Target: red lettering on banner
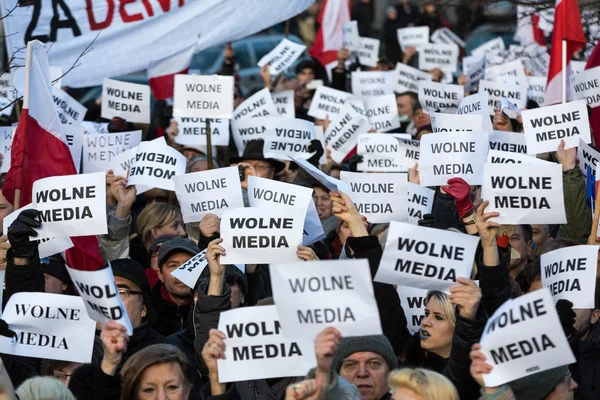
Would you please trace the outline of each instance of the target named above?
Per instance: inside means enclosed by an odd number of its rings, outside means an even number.
[[[102,21],[97,21],[94,12],[94,7],[91,0],[86,0],[86,8],[90,30],[93,31],[99,30],[107,28],[112,24],[115,10],[115,0],[106,0],[106,5],[107,11],[106,18]],[[130,14],[126,9],[126,6],[133,3],[137,3],[137,0],[118,0],[119,4],[119,15],[124,23],[136,22],[151,17],[155,15],[154,5],[151,2],[151,0],[140,0],[145,9],[147,14],[147,18],[143,13]],[[157,1],[164,14],[171,10],[171,4],[172,0],[155,0]],[[186,0],[178,0],[178,5],[180,8],[184,6]]]
[[[139,21],[144,19],[143,15],[141,13],[135,14],[132,15],[127,13],[128,12],[124,9],[127,4],[136,3],[136,0],[120,0],[119,12],[124,23],[134,22]]]
[[[114,0],[107,0],[107,6],[108,8],[106,18],[103,22],[97,22],[93,11],[93,7],[92,0],[86,0],[86,9],[88,17],[89,24],[92,31],[99,30],[103,29],[107,27],[112,23],[114,11]]]

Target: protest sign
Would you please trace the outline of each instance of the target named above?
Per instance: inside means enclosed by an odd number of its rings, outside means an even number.
[[[306,212],[305,206],[299,207],[257,207],[230,209],[221,214],[221,236],[224,240],[221,245],[226,251],[226,255],[220,256],[223,264],[267,264],[280,262],[292,262],[298,259],[296,255],[297,246],[301,245],[303,237],[303,229]]]
[[[248,176],[248,201],[250,207],[268,207],[275,206],[306,207],[303,231],[303,236],[302,245],[307,246],[324,238],[325,234],[312,198],[313,189],[300,186],[252,176]]]
[[[306,372],[316,365],[316,359],[313,340],[307,338],[290,334],[289,329],[285,331],[281,327],[279,315],[275,305],[259,307],[245,307],[227,311],[220,314],[218,329],[226,335],[225,341],[226,347],[224,359],[218,359],[219,377],[219,383],[246,381],[284,377],[305,376]]]
[[[337,116],[341,114],[342,109],[347,100],[353,96],[349,93],[323,86],[320,86],[315,92],[308,111],[308,115],[317,119],[325,120],[328,117],[331,121]]]
[[[574,99],[581,100],[585,100],[588,106],[592,108],[600,106],[600,66],[583,71],[572,78],[572,92]]]
[[[485,53],[480,55],[474,55],[463,58],[463,72],[466,76],[467,80],[465,87],[465,91],[469,92],[478,91],[479,86],[479,82],[484,78],[486,65],[486,57]]]
[[[420,219],[423,219],[423,216],[431,213],[433,204],[434,194],[435,194],[434,190],[427,188],[411,182],[408,182],[408,222],[416,225]]]
[[[548,290],[541,289],[504,302],[488,320],[480,341],[486,360],[493,368],[489,374],[483,374],[483,379],[486,387],[495,387],[517,379],[553,368],[574,363],[576,360],[570,348],[550,294]]]
[[[420,26],[416,27],[412,27],[397,29],[397,38],[403,52],[404,52],[410,47],[414,47],[418,50],[421,46],[429,43],[429,37],[430,33],[429,26]]]
[[[63,123],[62,127],[67,146],[68,146],[74,163],[75,168],[78,174],[80,172],[80,168],[82,157],[83,142],[84,132],[84,128],[79,125],[64,125]]]
[[[444,132],[455,132],[476,131],[480,132],[483,131],[483,125],[481,116],[476,114],[470,115],[450,114],[430,112],[430,117],[433,133]]]
[[[22,293],[13,294],[10,298],[3,313],[2,318],[16,334],[15,338],[0,337],[0,352],[17,356],[85,363],[91,362],[95,331],[95,322],[89,318],[85,310],[84,303],[80,297],[47,293]]]
[[[207,132],[207,119],[210,123],[211,142],[212,146],[229,146],[229,120],[220,118],[177,117],[173,118],[177,123],[178,133],[174,138],[175,143],[186,146],[206,146],[207,142],[206,138]]]
[[[185,173],[186,163],[186,158],[179,152],[167,145],[164,138],[159,138],[149,142],[142,142],[138,145],[137,149],[135,162],[130,171],[128,182],[128,186],[135,185],[139,185],[151,188],[157,188],[174,191],[175,190],[174,177]]]
[[[60,237],[46,238],[38,240],[38,252],[40,259],[64,252],[74,246],[72,240],[67,236]],[[23,210],[30,209],[34,206],[30,203],[11,213],[4,217],[3,222],[3,235],[7,235],[8,229],[10,226],[16,219]],[[38,233],[44,230],[44,226],[37,229]]]
[[[225,76],[213,75],[209,76],[195,75],[188,75],[176,74],[174,81],[173,117],[219,118],[231,119],[233,111],[233,92],[234,80],[233,76]]]
[[[85,173],[100,172],[104,172],[110,169],[112,159],[120,154],[137,146],[141,142],[142,136],[142,130],[138,131],[100,134],[87,134],[83,139],[83,170]]]
[[[262,68],[264,65],[269,64],[269,71],[272,76],[275,76],[283,72],[295,62],[302,54],[306,50],[306,46],[293,42],[286,38],[284,38],[275,48],[261,58],[258,62],[258,66]]]
[[[484,91],[467,96],[461,102],[456,113],[460,115],[479,115],[481,116],[483,132],[484,131],[489,133],[493,131],[493,126],[489,117],[488,105],[489,97],[488,93]]]
[[[365,37],[360,37],[360,47],[354,51],[357,55],[360,63],[361,64],[368,67],[376,67],[379,54],[380,41],[376,39]]]
[[[2,115],[11,115],[14,105],[14,101],[18,98],[19,94],[13,83],[13,75],[8,72],[4,72],[0,77],[0,111]]]
[[[206,255],[207,249],[205,249],[194,256],[180,266],[171,273],[172,276],[182,282],[186,285],[192,289],[194,289],[198,279],[200,277],[201,273],[207,265]]]
[[[508,164],[506,163],[519,164],[521,163],[526,164],[539,164],[548,163],[547,161],[531,156],[525,154],[493,150],[489,150],[488,154],[487,163],[500,164]]]
[[[357,170],[361,171],[376,172],[405,172],[412,168],[419,159],[420,153],[420,142],[416,140],[411,140],[403,139],[397,134],[361,134],[358,139],[357,154],[363,157],[363,161],[357,164]]]
[[[423,320],[425,316],[425,301],[428,290],[404,286],[398,286],[397,291],[400,298],[401,304],[402,307],[407,320],[407,329],[413,334],[419,332]]]
[[[431,186],[446,185],[448,180],[454,177],[462,178],[471,185],[480,185],[483,181],[483,165],[486,161],[489,143],[487,135],[483,132],[446,132],[424,135],[421,140],[421,150],[419,166],[421,186]]]
[[[365,217],[369,223],[388,223],[393,220],[396,221],[408,221],[408,202],[407,173],[367,174],[341,171],[340,180],[351,187],[351,192],[345,193],[351,198],[360,214]]]
[[[419,82],[424,80],[427,81],[431,81],[433,77],[427,72],[422,71],[407,65],[401,63],[397,63],[393,77],[394,77],[394,91],[397,93],[413,92],[418,94],[419,90]]]
[[[128,171],[134,164],[137,151],[137,146],[120,154],[112,158],[110,164],[109,169],[112,169],[115,176],[120,176],[124,177],[128,175]],[[140,194],[139,190],[137,194]]]
[[[381,335],[382,331],[377,305],[375,300],[369,266],[366,259],[350,259],[346,260],[313,261],[308,263],[278,264],[270,266],[273,295],[285,336],[293,337],[304,337],[308,339],[314,339],[318,333],[327,327],[332,326],[338,329],[343,337],[350,336]]]
[[[542,107],[532,110],[525,110],[522,112],[524,132],[527,145],[528,154],[537,154],[545,152],[552,152],[556,151],[561,141],[565,140],[565,149],[576,147],[581,139],[586,143],[591,143],[590,126],[588,120],[588,115],[586,103],[582,100],[551,106]]]
[[[284,91],[271,93],[272,99],[280,116],[290,118],[295,118],[295,107],[294,90],[286,90]]]
[[[265,133],[264,139],[263,154],[265,158],[273,158],[283,160],[288,160],[294,157],[310,158],[313,153],[308,148],[312,140],[316,139],[315,123],[306,120],[281,117],[272,117],[273,122]]]
[[[78,125],[83,121],[87,111],[86,107],[85,107],[67,93],[59,88],[52,86],[53,99],[56,110],[62,124],[73,124]]]
[[[109,265],[101,269],[93,271],[86,271],[74,269],[67,266],[67,270],[75,287],[81,298],[84,302],[89,316],[92,320],[105,324],[112,320],[121,324],[126,327],[126,331],[128,335],[133,335],[133,329],[123,301],[119,293],[112,270],[109,262]]]
[[[456,110],[463,99],[464,95],[464,88],[459,85],[454,85],[425,81],[421,81],[419,84],[419,89],[418,98],[425,112],[453,112]]]
[[[458,277],[470,278],[479,238],[459,233],[418,226],[411,224],[392,221],[390,225],[386,243],[379,268],[373,281],[431,290],[448,291],[450,287],[455,285]]]
[[[370,98],[365,101],[366,114],[372,127],[379,132],[387,132],[400,127],[400,122],[398,116],[398,112],[396,100],[396,96],[393,94],[384,95]]]
[[[578,154],[579,166],[584,175],[586,174],[587,168],[589,165],[591,167],[591,171],[593,176],[597,176],[598,164],[600,157],[600,153],[596,149],[591,146],[580,140],[578,148]]]
[[[521,116],[521,111],[518,106],[517,106],[506,98],[502,98],[500,104],[500,111],[506,115],[510,118],[515,119],[519,116]]]
[[[514,79],[519,85],[523,86],[527,86],[527,79],[523,65],[520,59],[515,60],[498,65],[486,68],[485,73],[485,79],[489,81],[502,82],[502,78],[506,77],[510,77]]]
[[[4,309],[3,304],[3,298],[4,284],[2,285],[0,285],[0,318],[2,315],[2,310]],[[7,270],[0,270],[0,282],[4,282],[5,280],[5,271]]]
[[[494,150],[507,152],[527,154],[527,147],[524,133],[513,132],[497,131],[491,131],[489,135],[489,149]]]
[[[435,43],[444,44],[455,44],[460,47],[465,48],[466,43],[452,31],[446,27],[442,27],[434,31],[430,38],[431,42]]]
[[[421,70],[428,71],[437,68],[446,72],[453,73],[457,71],[457,67],[459,52],[459,48],[456,44],[445,45],[430,43],[419,46],[419,69]]]
[[[530,100],[535,101],[540,107],[544,106],[544,100],[546,89],[546,77],[527,77],[528,84],[527,93],[527,99]]]
[[[273,121],[272,117],[257,117],[255,118],[247,118],[235,121],[236,120],[231,120],[231,129],[233,139],[238,151],[238,155],[241,156],[248,142],[252,140],[256,140],[265,139],[267,129],[272,125],[268,124]]]
[[[568,247],[541,254],[541,261],[540,265],[542,282],[542,286],[549,289],[554,302],[563,299],[573,302],[573,309],[596,309],[595,300],[596,272],[599,246],[585,245],[575,247]]]
[[[245,100],[245,101],[238,106],[233,113],[233,120],[239,120],[249,118],[271,116],[278,116],[278,113],[268,88],[264,88]]]
[[[360,46],[360,38],[358,30],[358,25],[357,21],[349,21],[344,23],[342,27],[343,35],[343,47],[347,48],[351,51],[359,50]]]
[[[495,115],[495,109],[501,107],[501,100],[505,98],[516,104],[519,108],[525,108],[527,99],[526,90],[527,92],[527,86],[514,85],[483,80],[481,80],[479,84],[479,92],[487,92],[489,96],[488,103],[489,115]]]
[[[355,71],[351,73],[352,88],[352,92],[357,99],[365,100],[372,97],[393,94],[393,89],[394,71]]]
[[[358,135],[362,133],[367,133],[371,128],[368,120],[364,118],[349,104],[343,107],[342,111],[338,117],[331,121],[324,134],[324,138],[331,151],[331,157],[336,163],[341,163],[348,154],[353,150],[357,143]]]
[[[84,121],[80,124],[84,129],[84,134],[97,133],[108,133],[108,123],[95,122],[89,121]]]
[[[124,119],[128,122],[150,124],[150,89],[148,85],[142,85],[105,78],[103,81],[102,96],[101,117],[109,120],[116,116]]]
[[[202,220],[206,214],[213,214],[220,217],[224,210],[232,208],[237,208],[244,207],[244,204],[240,182],[239,170],[237,166],[222,168],[178,175],[174,176],[174,185],[177,198],[180,204],[181,212],[185,223],[197,222]]]
[[[13,127],[0,127],[0,153],[4,157],[1,163],[0,169],[0,173],[7,173],[10,168],[11,162],[11,153],[13,133]]]
[[[496,38],[486,42],[477,47],[471,51],[471,55],[490,54],[503,54],[506,49],[503,39],[500,37],[496,37]]]
[[[340,191],[346,193],[350,192],[350,187],[341,181],[326,174],[318,168],[314,166],[304,159],[297,158],[292,160],[305,171],[320,183],[326,187],[331,191]]]
[[[33,208],[40,210],[39,218],[43,228],[34,239],[40,239],[58,237],[68,237],[107,234],[106,207],[106,186],[104,173],[93,173],[89,174],[50,177],[35,181],[32,188]]]
[[[497,211],[501,215],[491,220],[503,224],[563,224],[567,222],[565,212],[562,176],[562,168],[560,164],[546,163],[542,164],[531,164],[524,168],[518,165],[498,164],[484,164],[484,177],[482,189],[482,199],[491,201],[485,212]]]
[[[546,46],[536,46],[528,46],[527,49],[528,55],[528,59],[530,63],[531,71],[534,76],[547,77],[550,61],[550,57],[547,50]]]

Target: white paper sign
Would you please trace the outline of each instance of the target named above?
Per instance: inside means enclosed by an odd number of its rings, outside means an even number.
[[[250,207],[270,207],[275,206],[306,207],[305,217],[303,231],[303,246],[307,246],[324,238],[325,234],[312,198],[312,189],[300,186],[252,176],[248,176],[248,199]]]
[[[424,72],[410,66],[398,62],[396,65],[394,77],[394,91],[397,93],[403,93],[408,92],[419,93],[419,81],[431,81],[433,77],[428,72]]]
[[[319,332],[330,326],[336,327],[344,337],[351,336],[380,335],[382,332],[377,305],[375,300],[369,265],[366,259],[315,261],[305,263],[285,264],[276,264],[270,266],[273,295],[285,336],[314,339]]]
[[[111,119],[114,117],[119,117],[124,119],[128,122],[150,124],[150,87],[147,85],[141,85],[105,78],[103,81],[102,98],[101,117]]]
[[[268,88],[264,88],[248,98],[235,109],[233,113],[233,120],[238,120],[248,118],[271,116],[277,116],[279,115]]]
[[[452,85],[439,83],[435,82],[421,81],[419,85],[419,90],[418,97],[424,111],[429,112],[435,112],[440,111],[453,112],[457,109],[464,97],[464,88],[459,85]]]
[[[574,309],[595,309],[595,293],[596,271],[599,246],[584,245],[575,247],[568,247],[541,254],[541,268],[542,286],[547,287],[550,291],[555,302],[562,299],[565,299],[572,302]]]
[[[110,265],[99,270],[91,271],[76,270],[67,266],[67,270],[75,287],[85,304],[89,317],[93,320],[105,324],[112,320],[117,322],[125,326],[128,335],[133,335],[133,328],[123,301],[119,295],[112,270]]]
[[[378,132],[387,132],[400,127],[400,122],[398,116],[396,98],[394,94],[388,94],[386,95],[370,98],[365,101],[366,114],[372,127]]]
[[[141,142],[142,136],[142,130],[138,131],[100,134],[88,134],[83,137],[83,170],[85,173],[100,172],[104,172],[110,169],[112,159],[120,154],[137,146]]]
[[[95,322],[89,318],[85,310],[85,305],[80,297],[46,293],[29,293],[21,292],[11,296],[1,317],[17,335],[16,339],[0,336],[0,352],[17,356],[49,359],[82,363],[87,363],[91,361],[95,330]]]
[[[310,158],[313,154],[308,148],[312,140],[316,139],[315,123],[301,119],[296,119],[281,117],[273,118],[274,122],[271,126],[265,133],[265,140],[263,150],[263,154],[265,158],[273,158],[283,160],[288,160],[294,157]]]
[[[269,64],[269,71],[272,76],[278,75],[283,72],[295,62],[302,54],[306,50],[306,46],[291,41],[286,38],[284,38],[273,50],[261,58],[258,63],[258,66],[262,68],[265,64]]]
[[[500,108],[502,98],[505,98],[514,103],[520,108],[525,108],[527,100],[527,86],[513,85],[482,80],[479,83],[479,91],[482,92],[484,91],[488,93],[489,97],[488,104],[490,115],[494,115],[495,108]]]
[[[355,51],[360,49],[360,39],[358,29],[358,25],[357,21],[349,21],[344,23],[342,28],[343,30],[343,47],[347,48],[351,51]]]
[[[392,221],[408,221],[408,188],[407,173],[381,174],[370,174],[341,171],[340,179],[351,187],[351,192],[347,193],[351,198],[355,205],[359,214],[367,218],[368,222],[373,223],[388,223]]]
[[[401,138],[399,134],[361,134],[358,139],[357,154],[363,156],[363,161],[357,164],[358,171],[379,172],[405,172],[412,168],[419,159],[420,153],[420,142],[416,140],[409,140]]]
[[[178,117],[219,118],[229,119],[232,118],[233,106],[233,92],[234,80],[233,76],[225,76],[213,75],[209,76],[195,75],[188,75],[176,74],[174,80],[173,116]]]
[[[296,252],[297,248],[302,242],[304,221],[307,209],[303,207],[283,207],[256,207],[232,209],[223,212],[221,218],[221,235],[223,239],[222,247],[226,249],[226,255],[220,256],[223,264],[256,264],[289,263],[297,260]]]
[[[500,37],[496,38],[484,43],[471,51],[471,54],[475,55],[484,54],[501,54],[505,52],[505,47],[503,39]]]
[[[271,127],[272,117],[258,117],[256,118],[249,118],[241,119],[236,121],[232,120],[231,122],[232,132],[232,136],[238,150],[238,154],[240,157],[249,141],[262,139],[264,140],[267,129]]]
[[[463,58],[463,72],[467,78],[467,82],[465,88],[466,92],[472,92],[478,90],[480,80],[484,78],[486,65],[486,57],[485,53],[480,55],[474,55]]]
[[[360,48],[356,49],[356,53],[358,57],[360,64],[369,67],[376,67],[379,54],[380,41],[376,39],[365,37],[360,37]]]
[[[536,102],[540,107],[544,105],[544,100],[546,89],[546,77],[527,77],[528,84],[527,95],[528,100],[532,100]]]
[[[446,185],[449,179],[455,177],[461,177],[471,185],[477,185],[483,183],[483,165],[486,161],[489,143],[487,135],[483,132],[458,132],[454,133],[444,132],[424,135],[421,140],[421,152],[419,166],[421,186],[431,186]]]
[[[328,175],[305,160],[300,158],[295,158],[293,161],[315,179],[331,191],[341,191],[347,194],[351,190],[349,186],[339,180]]]
[[[481,116],[476,114],[470,115],[450,114],[430,112],[430,117],[433,133],[444,132],[461,132],[476,131],[480,132],[483,131],[483,124]]]
[[[397,290],[400,298],[401,304],[407,320],[407,329],[413,334],[418,333],[425,315],[425,301],[428,290],[404,286],[398,286]]]
[[[431,189],[421,186],[411,182],[408,182],[408,222],[417,225],[419,220],[423,218],[424,215],[431,213],[432,209],[435,191]]]
[[[290,118],[295,118],[295,105],[294,90],[285,90],[287,91],[276,92],[271,94],[274,103],[280,116]]]
[[[70,236],[98,235],[107,233],[106,206],[106,186],[104,173],[88,174],[50,177],[38,180],[33,183],[32,194],[32,207],[40,211],[40,221],[45,228],[39,231],[36,239]]]
[[[207,248],[191,258],[176,269],[170,274],[177,279],[185,284],[192,289],[194,289],[197,281],[205,267],[206,267],[208,263],[206,259],[206,254]]]
[[[207,130],[206,118],[188,117],[173,117],[177,123],[179,132],[174,138],[176,143],[181,145],[202,146],[206,146],[207,142],[206,138]],[[230,120],[219,118],[209,119],[210,123],[211,146],[229,146],[229,124]]]
[[[559,164],[546,163],[542,164],[531,164],[524,168],[520,165],[498,164],[484,164],[484,178],[482,190],[482,199],[491,201],[485,212],[497,211],[501,215],[491,220],[503,224],[563,224],[567,222],[565,212],[562,176],[562,168]]]
[[[548,289],[534,291],[503,303],[488,320],[482,336],[480,342],[488,363],[494,368],[490,374],[482,374],[486,387],[495,387],[520,378],[560,366],[571,364],[576,362],[561,325],[554,305]]]
[[[308,115],[317,119],[325,120],[327,117],[332,121],[337,115],[341,114],[343,107],[347,100],[353,96],[349,93],[340,91],[324,86],[319,86],[315,92],[308,111]]]
[[[57,113],[60,119],[62,124],[72,124],[79,125],[84,119],[87,112],[87,109],[64,91],[56,87],[52,87],[53,99]]]
[[[4,71],[0,77],[0,114],[10,116],[12,112],[14,106],[14,102],[19,95],[19,94],[13,83],[13,74]]]
[[[353,94],[359,99],[366,100],[372,97],[393,94],[393,89],[394,71],[356,71],[351,73],[352,89]]]
[[[545,152],[552,152],[556,151],[561,141],[565,140],[565,149],[576,147],[581,139],[586,143],[591,143],[590,126],[588,120],[588,115],[586,103],[582,100],[530,110],[524,110],[522,113],[525,136],[527,144],[528,154],[537,154]]]
[[[433,32],[430,38],[432,43],[449,44],[454,43],[460,47],[465,48],[465,42],[453,32],[448,28],[442,27]]]
[[[149,142],[142,142],[137,146],[136,159],[134,165],[131,169],[128,181],[128,186],[135,185],[174,191],[175,190],[174,177],[185,173],[186,163],[186,158],[180,153],[166,144],[164,138],[160,138]]]
[[[393,221],[390,225],[384,252],[374,281],[431,290],[447,291],[450,287],[455,285],[458,277],[470,278],[479,238],[465,234],[441,230]]]
[[[80,124],[84,129],[84,134],[97,133],[108,133],[108,123],[94,122],[88,121],[84,121]],[[63,127],[65,126],[64,124]]]
[[[594,108],[600,106],[600,66],[583,71],[572,78],[572,86],[573,88],[572,93],[574,98],[580,100],[585,100],[588,106]]]
[[[444,45],[432,43],[424,44],[419,47],[419,69],[421,70],[428,71],[437,68],[446,72],[453,73],[457,71],[457,67],[459,52],[459,47],[453,44],[449,45]]]
[[[331,156],[334,162],[341,163],[344,159],[353,149],[356,146],[359,134],[366,133],[371,129],[370,124],[367,119],[360,115],[352,106],[348,104],[343,109],[338,117],[331,121],[324,134],[325,141],[331,150]]]
[[[219,382],[223,383],[296,376],[304,377],[307,371],[316,365],[316,359],[313,340],[295,335],[293,339],[282,330],[278,313],[275,305],[257,307],[245,307],[227,311],[220,314],[218,329],[226,335],[226,342],[225,359],[217,360],[219,371]]]
[[[68,146],[77,172],[79,173],[81,164],[84,132],[84,128],[79,125],[66,125],[62,125],[63,132],[65,136],[67,146]]]
[[[516,164],[540,164],[549,163],[549,162],[535,157],[520,153],[506,152],[505,151],[489,150],[488,155],[487,163],[500,164],[505,164],[509,163]]]
[[[600,153],[589,145],[580,140],[578,148],[578,156],[579,164],[580,168],[584,175],[587,173],[587,167],[590,166],[593,177],[597,175],[598,165],[600,158]]]
[[[502,82],[504,78],[511,78],[521,86],[527,86],[527,79],[523,65],[523,63],[518,59],[512,61],[498,65],[487,68],[485,72],[485,79],[491,81]]]
[[[135,162],[135,159],[137,151],[137,146],[126,151],[111,159],[111,163],[109,169],[113,170],[114,176],[120,176],[124,177],[128,175],[128,170],[132,167]]]
[[[0,173],[7,173],[10,168],[11,164],[11,153],[13,134],[13,127],[0,127],[0,152],[4,157],[1,163],[0,169]]]
[[[418,50],[421,46],[429,43],[429,37],[430,33],[429,26],[419,26],[417,27],[402,28],[397,30],[397,38],[403,52],[405,52],[408,47],[414,47]]]
[[[210,213],[220,217],[225,209],[238,208],[243,208],[244,204],[240,182],[239,170],[237,166],[197,172],[174,176],[174,182],[175,190],[180,206],[184,222],[187,223],[201,221],[206,214]]]
[[[524,134],[516,132],[492,131],[489,135],[489,146],[490,150],[496,150],[500,151],[518,153],[527,154],[527,147]]]

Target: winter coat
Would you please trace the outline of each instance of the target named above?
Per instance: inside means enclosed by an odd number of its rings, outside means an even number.
[[[592,219],[591,208],[587,207],[586,200],[586,188],[585,177],[578,165],[573,168],[573,169],[563,172],[563,189],[565,209],[567,220],[567,224],[561,225],[558,234],[558,239],[563,239],[582,244],[586,244],[591,231]]]
[[[171,301],[162,282],[158,282],[153,288],[150,296],[152,304],[156,311],[157,319],[153,326],[160,334],[166,337],[182,330],[186,329],[188,321],[188,315],[191,307],[190,303],[183,305],[177,305]]]

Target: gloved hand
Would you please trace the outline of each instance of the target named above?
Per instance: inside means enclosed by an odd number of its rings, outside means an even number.
[[[0,335],[3,336],[10,338],[17,336],[17,335],[13,330],[9,329],[9,327],[7,323],[4,320],[0,319]]]
[[[361,163],[364,161],[364,157],[362,155],[354,154],[348,161],[348,163],[350,171],[355,172],[357,172],[357,168],[359,163]]]
[[[556,307],[560,322],[563,329],[568,339],[575,331],[574,326],[576,318],[576,315],[572,308],[573,307],[573,303],[565,299],[562,299],[557,302]]]
[[[7,233],[8,239],[11,245],[12,253],[13,257],[22,258],[32,258],[36,253],[38,249],[38,241],[30,241],[28,236],[36,236],[39,234],[32,228],[39,228],[41,224],[38,219],[39,215],[39,211],[32,209],[28,209],[21,212],[15,221],[10,226]]]
[[[458,214],[461,219],[471,211],[473,210],[473,205],[471,199],[471,189],[469,184],[461,178],[453,178],[448,181],[448,185],[442,187],[444,191],[455,199],[456,207]]]

